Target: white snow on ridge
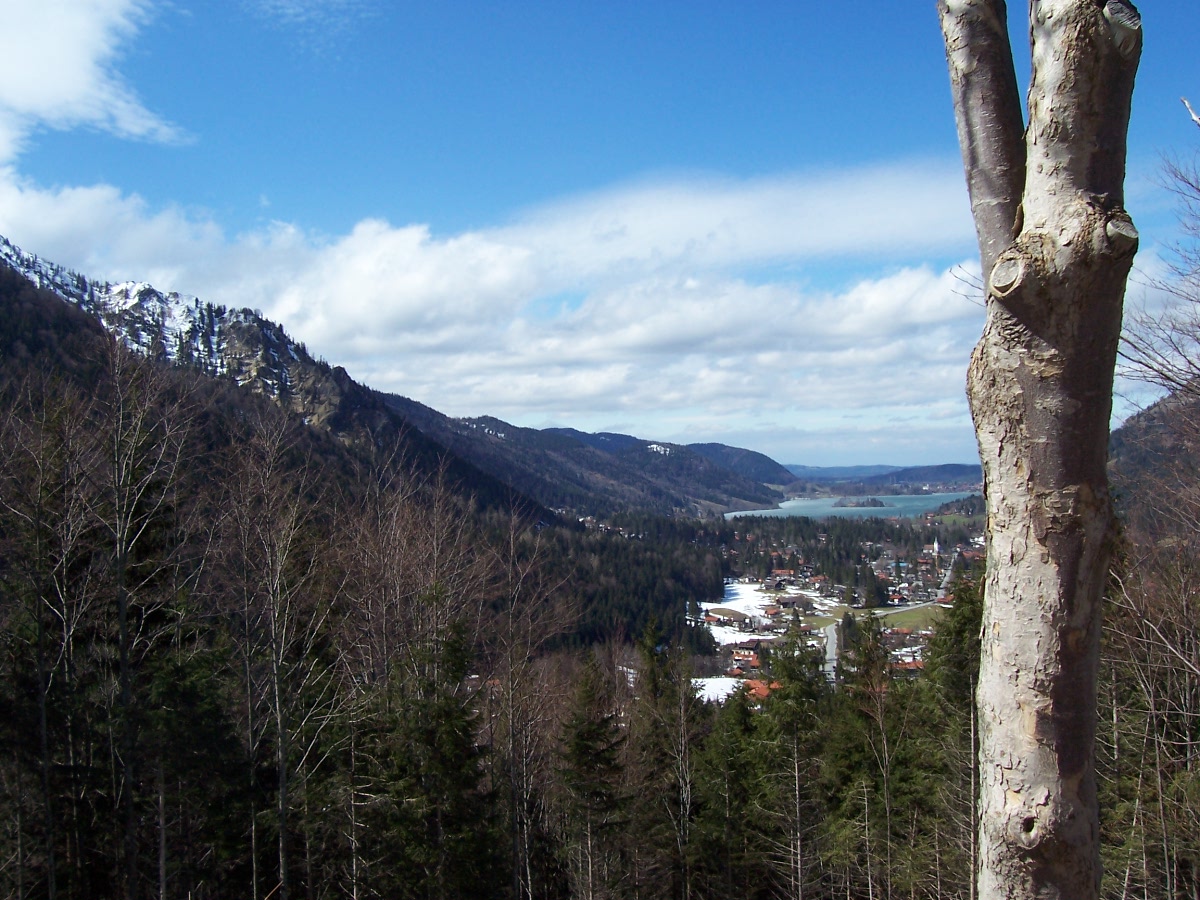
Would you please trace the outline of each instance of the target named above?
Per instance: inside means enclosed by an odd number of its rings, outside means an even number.
[[[212,374],[235,374],[240,384],[257,383],[270,395],[287,386],[290,373],[283,357],[299,362],[302,354],[280,326],[263,319],[260,312],[243,309],[229,309],[202,303],[198,298],[176,292],[161,292],[147,282],[129,281],[115,284],[93,280],[20,249],[0,235],[0,265],[8,265],[42,288],[51,291],[96,317],[129,348],[143,355],[161,354],[173,364],[183,355]],[[235,325],[258,329],[262,340],[230,355],[229,327]]]

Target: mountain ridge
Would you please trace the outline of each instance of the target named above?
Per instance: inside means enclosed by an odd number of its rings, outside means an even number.
[[[90,315],[137,352],[169,364],[189,366],[210,377],[230,379],[242,387],[263,394],[314,427],[326,429],[344,441],[371,440],[382,430],[412,431],[413,452],[428,461],[442,454],[460,477],[494,497],[504,486],[545,507],[569,515],[604,515],[630,510],[703,517],[728,511],[776,506],[798,480],[839,480],[832,473],[857,472],[859,479],[899,477],[902,467],[883,466],[830,468],[785,466],[756,451],[715,443],[678,444],[607,432],[593,434],[570,428],[533,429],[513,425],[491,416],[453,419],[415,400],[357,383],[343,368],[312,357],[305,346],[258,310],[213,304],[182,293],[161,291],[145,281],[110,282],[95,280],[26,252],[0,235],[0,263]]]
[[[666,514],[709,515],[730,509],[775,505],[783,495],[680,446],[632,438],[615,455],[597,449],[579,436],[520,428],[490,417],[454,420],[416,401],[378,391],[354,381],[343,368],[311,357],[303,343],[290,338],[284,327],[250,308],[235,309],[176,292],[163,292],[146,282],[97,281],[24,251],[0,235],[0,263],[93,317],[134,351],[165,363],[190,366],[211,377],[228,378],[243,387],[263,394],[313,426],[329,430],[344,441],[371,440],[378,429],[413,430],[422,436],[410,435],[423,457],[445,455],[468,483],[499,482],[546,507],[578,515],[609,514],[626,509],[641,509]],[[489,495],[500,490],[495,484],[485,484]]]
[[[504,472],[514,486],[556,509],[580,509],[581,498],[592,498],[587,515],[606,515],[636,507],[661,513],[706,516],[733,509],[760,508],[763,504],[774,506],[785,496],[780,492],[722,467],[682,445],[608,433],[597,435],[564,428],[536,429],[515,426],[494,417],[452,418],[412,399],[392,394],[385,402],[453,452],[465,454],[485,471]]]
[[[37,292],[52,296],[140,354],[163,363],[189,367],[205,377],[228,380],[239,388],[264,396],[311,427],[324,431],[345,445],[368,444],[402,453],[409,465],[426,477],[444,478],[487,508],[521,508],[539,519],[554,516],[533,498],[516,496],[511,486],[446,450],[386,407],[378,393],[355,382],[344,369],[310,357],[303,344],[292,340],[282,326],[249,309],[232,310],[177,293],[161,293],[146,283],[128,282],[117,284],[95,281],[25,253],[0,236],[0,268],[14,273]]]

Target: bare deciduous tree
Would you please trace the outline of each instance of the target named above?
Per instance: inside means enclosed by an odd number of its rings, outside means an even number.
[[[1195,723],[1200,715],[1200,484],[1196,475],[1200,461],[1200,243],[1200,170],[1195,159],[1165,163],[1164,183],[1178,199],[1182,240],[1174,249],[1168,277],[1152,284],[1170,300],[1161,310],[1141,310],[1129,317],[1123,339],[1124,375],[1147,383],[1168,394],[1125,427],[1115,474],[1124,497],[1124,558],[1106,627],[1113,671],[1110,708],[1113,785],[1127,790],[1115,818],[1124,838],[1118,874],[1123,896],[1138,888],[1147,893],[1157,887],[1166,897],[1200,893],[1200,817],[1194,800],[1198,785],[1195,762],[1198,751]],[[1136,786],[1129,804],[1130,785]]]
[[[3,603],[0,625],[13,643],[30,642],[35,660],[37,741],[42,809],[46,895],[52,900],[57,896],[59,834],[55,810],[54,769],[63,767],[52,746],[50,708],[56,696],[74,693],[79,636],[94,615],[96,566],[88,565],[92,467],[95,449],[87,402],[45,377],[35,377],[12,387],[0,401],[5,411],[0,419],[0,531],[5,537],[0,549],[6,561],[0,582],[9,598],[19,598],[18,604]],[[19,879],[24,876],[24,860],[19,852],[15,864]],[[78,791],[70,790],[70,803],[77,803]],[[25,837],[18,828],[19,843]]]
[[[561,688],[545,678],[541,652],[550,640],[568,631],[577,617],[574,610],[557,596],[560,585],[547,583],[541,571],[543,549],[536,531],[524,527],[516,515],[509,519],[504,545],[496,550],[494,564],[500,576],[496,615],[489,627],[489,643],[494,647],[490,661],[493,713],[490,720],[497,733],[491,738],[506,785],[511,846],[512,897],[533,900],[537,893],[534,858],[537,833],[546,830],[546,786],[552,767],[553,750],[551,743],[555,708],[563,701]]]
[[[156,619],[171,591],[162,589],[176,560],[176,535],[170,534],[177,514],[178,491],[190,420],[185,401],[164,370],[145,361],[114,340],[107,344],[105,383],[97,409],[100,415],[97,437],[100,457],[96,470],[96,500],[93,515],[105,542],[116,636],[115,710],[117,775],[113,794],[120,797],[124,818],[122,845],[125,896],[131,900],[139,894],[139,821],[138,796],[141,760],[139,729],[140,707],[135,679],[157,636]]]
[[[969,368],[968,393],[984,468],[989,544],[979,691],[981,797],[979,895],[983,897],[1095,898],[1100,884],[1099,831],[1094,766],[1095,713],[1101,600],[1107,577],[1113,518],[1106,471],[1111,395],[1125,284],[1139,237],[1123,205],[1126,136],[1133,84],[1141,49],[1141,18],[1128,0],[1032,0],[1029,11],[1033,69],[1025,123],[1017,89],[1003,0],[938,0],[960,140],[987,287],[987,322]]]
[[[289,466],[289,456],[294,455],[289,422],[283,415],[271,414],[254,423],[252,438],[238,450],[240,457],[227,499],[227,548],[223,563],[230,571],[238,607],[229,611],[240,618],[237,650],[244,673],[245,732],[250,758],[268,732],[274,740],[274,765],[276,778],[275,817],[279,883],[271,890],[282,900],[291,897],[292,816],[296,783],[309,770],[319,735],[332,716],[335,703],[333,677],[318,648],[331,610],[331,598],[320,583],[320,562],[327,552],[313,523],[315,478],[307,464]],[[252,822],[252,843],[257,844],[257,826]],[[257,870],[253,891],[257,894]]]
[[[1172,248],[1166,278],[1152,280],[1151,286],[1167,298],[1168,303],[1158,310],[1140,309],[1128,316],[1121,351],[1124,376],[1155,386],[1177,396],[1186,403],[1200,397],[1200,161],[1169,159],[1164,163],[1163,184],[1176,198],[1182,240]],[[1181,410],[1193,419],[1196,414],[1190,405],[1183,405]]]

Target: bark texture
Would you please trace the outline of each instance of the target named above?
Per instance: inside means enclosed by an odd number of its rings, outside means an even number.
[[[980,726],[979,898],[1097,898],[1101,874],[1094,762],[1095,712],[1101,599],[1107,578],[1113,520],[1106,473],[1111,394],[1126,278],[1137,246],[1137,233],[1122,205],[1128,110],[1141,46],[1140,17],[1126,0],[1035,0],[1029,5],[1033,67],[1026,128],[1022,122],[1002,0],[938,0],[961,144],[986,281],[987,321],[968,373],[968,392],[984,470],[989,536],[981,669],[977,697]]]

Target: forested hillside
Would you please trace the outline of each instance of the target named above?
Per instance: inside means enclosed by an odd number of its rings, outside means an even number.
[[[491,417],[453,419],[409,398],[386,395],[387,405],[447,448],[551,508],[568,510],[577,514],[610,515],[628,509],[648,510],[661,515],[712,516],[724,510],[772,507],[784,498],[782,493],[762,483],[765,472],[738,464],[749,452],[726,448],[727,454],[713,456],[683,445],[665,444],[620,434],[591,434],[563,428],[536,429],[518,427]]]

